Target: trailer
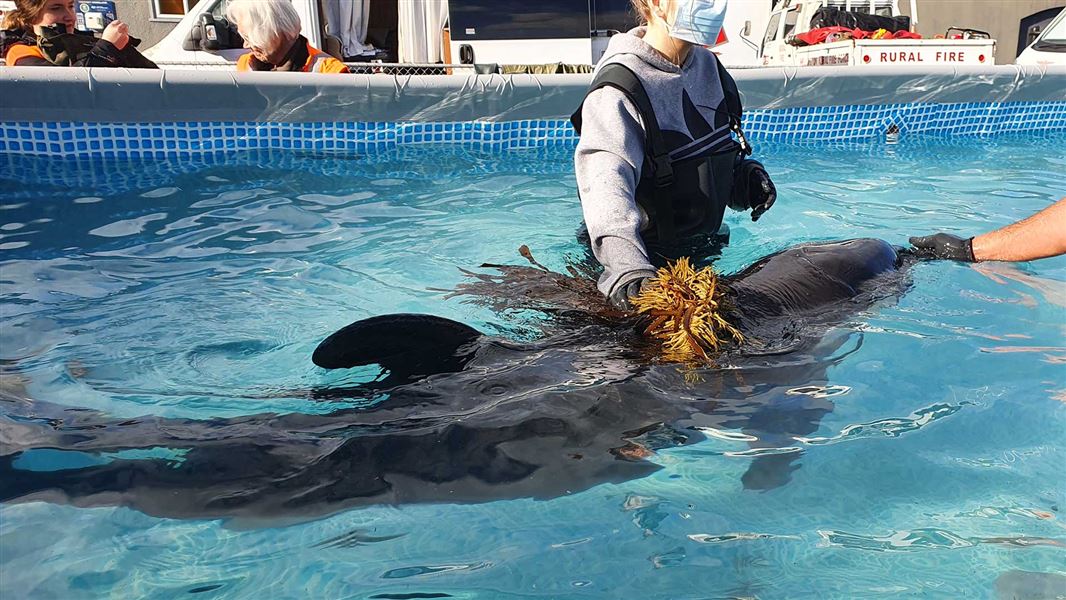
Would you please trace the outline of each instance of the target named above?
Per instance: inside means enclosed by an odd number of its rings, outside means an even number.
[[[590,0],[583,2],[564,0],[449,0],[450,56],[452,64],[492,63],[501,64],[535,64],[558,63],[593,66],[602,57],[611,36],[636,25],[627,0]]]

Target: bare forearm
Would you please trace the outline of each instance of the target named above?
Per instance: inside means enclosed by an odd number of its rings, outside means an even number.
[[[991,232],[974,237],[972,244],[974,258],[978,261],[1025,261],[1066,254],[1066,197],[1051,206],[1024,220]]]

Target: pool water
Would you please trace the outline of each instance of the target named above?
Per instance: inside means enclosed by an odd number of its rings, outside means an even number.
[[[651,460],[662,467],[652,475],[541,500],[523,498],[473,504],[440,503],[356,508],[320,518],[258,522],[157,518],[111,501],[89,509],[39,501],[0,506],[0,595],[30,598],[468,598],[1003,597],[1042,589],[1066,594],[1066,343],[1066,258],[1021,265],[924,263],[911,270],[913,285],[901,298],[881,303],[838,331],[852,350],[828,369],[832,409],[786,444],[801,454],[783,480],[767,489],[747,489],[742,478],[754,459],[740,431],[722,430],[695,444],[662,449]],[[309,354],[324,336],[354,320],[393,312],[429,312],[506,337],[524,334],[517,317],[443,297],[467,269],[485,262],[521,264],[517,246],[527,244],[541,263],[560,271],[581,250],[573,235],[580,218],[569,149],[547,149],[485,154],[459,148],[423,147],[364,157],[288,153],[243,154],[203,161],[72,161],[0,155],[0,363],[6,392],[125,418],[144,416],[203,419],[266,413],[324,413],[357,403],[313,400],[291,391],[334,383],[352,376],[314,368]],[[870,236],[904,245],[908,236],[943,230],[967,235],[1015,221],[1066,195],[1066,139],[1005,139],[956,142],[757,148],[779,189],[779,203],[757,224],[738,212],[727,215],[733,239],[717,265],[728,272],[797,242]],[[75,470],[106,460],[98,455],[41,450],[15,458],[16,468],[43,471]],[[180,451],[154,447],[141,457],[181,459]],[[19,430],[4,417],[5,447]]]

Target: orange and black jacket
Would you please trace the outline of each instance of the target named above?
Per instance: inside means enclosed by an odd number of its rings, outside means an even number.
[[[305,37],[301,35],[294,44],[292,48],[279,65],[274,65],[257,60],[251,53],[240,56],[237,62],[237,71],[280,71],[330,73],[348,73],[349,69],[340,61],[326,53],[311,46]]]
[[[119,51],[112,43],[88,34],[66,32],[63,25],[43,29],[40,36],[24,30],[5,30],[0,33],[0,52],[5,58],[6,66],[67,66],[100,67],[156,68],[155,64],[139,53],[135,48],[139,40],[131,37],[126,47]]]

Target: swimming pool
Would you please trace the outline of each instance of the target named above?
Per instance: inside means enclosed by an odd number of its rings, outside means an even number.
[[[1061,572],[1066,541],[1063,523],[1066,414],[1066,259],[1017,266],[929,263],[912,269],[913,287],[827,335],[842,340],[827,371],[835,396],[820,398],[785,393],[807,382],[752,393],[778,399],[763,422],[719,430],[696,444],[662,449],[651,460],[663,468],[646,477],[605,484],[547,500],[513,499],[473,504],[373,505],[306,520],[294,515],[260,521],[153,517],[105,497],[90,509],[44,501],[0,506],[2,589],[16,597],[372,597],[378,598],[481,597],[988,597],[1038,585],[1026,572]],[[564,145],[503,152],[429,145],[392,148],[369,157],[286,151],[231,153],[224,160],[3,158],[0,283],[0,351],[6,392],[105,412],[115,417],[226,418],[265,412],[325,413],[349,403],[311,399],[293,391],[350,380],[312,367],[309,353],[326,334],[356,319],[392,312],[431,312],[508,337],[527,335],[522,319],[442,297],[463,278],[459,270],[487,262],[521,263],[515,249],[525,242],[541,262],[559,271],[579,248],[572,235],[580,218],[569,148]],[[1066,193],[1066,138],[1037,138],[794,146],[763,143],[757,148],[781,191],[779,203],[759,224],[731,213],[732,243],[718,263],[727,272],[798,241],[874,236],[902,245],[908,235],[939,230],[974,233],[1023,217]],[[67,474],[115,459],[180,465],[180,448],[126,450],[121,457],[37,449],[14,459],[9,469]],[[755,460],[743,436],[777,436],[788,461],[768,489],[745,489],[745,475]],[[24,444],[17,421],[5,420],[8,439]]]

